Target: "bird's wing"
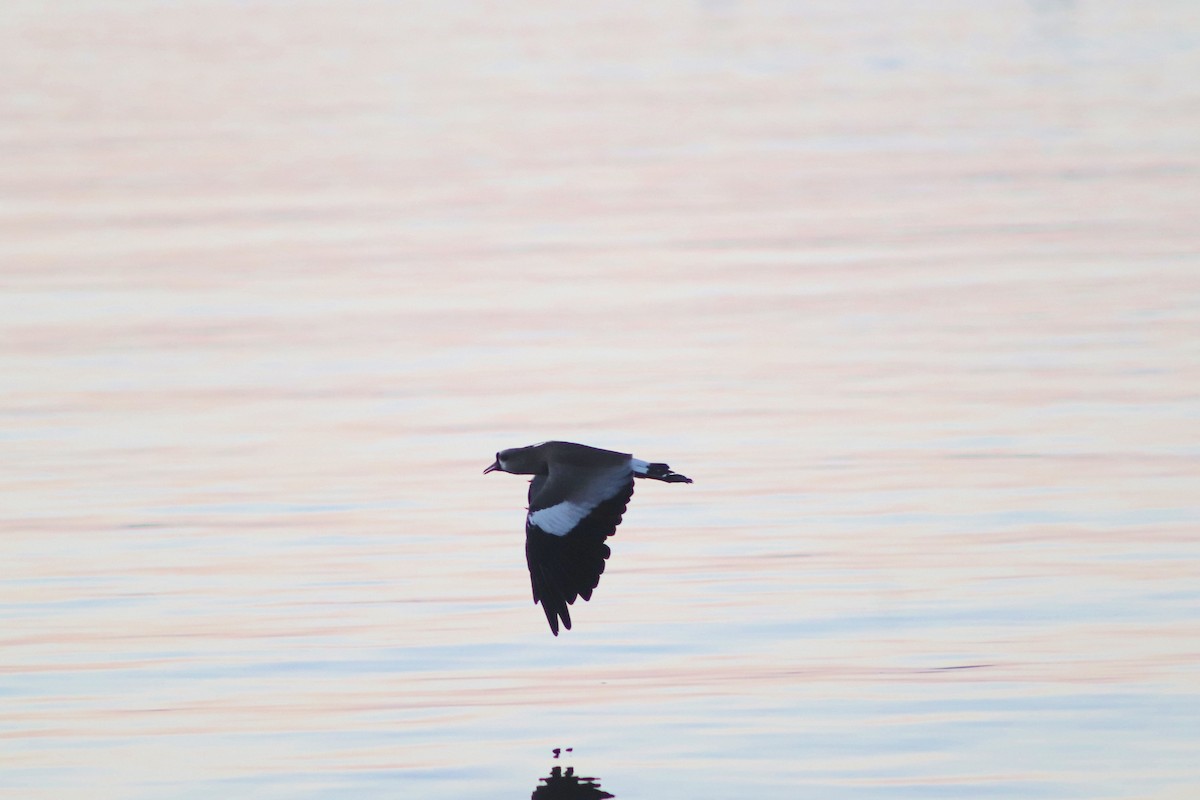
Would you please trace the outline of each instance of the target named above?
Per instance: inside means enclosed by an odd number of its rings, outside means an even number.
[[[541,603],[553,633],[559,635],[559,620],[568,631],[571,623],[568,607],[578,596],[589,601],[611,552],[605,541],[616,529],[632,495],[634,486],[631,467],[626,463],[602,470],[556,465],[548,476],[535,476],[530,488],[530,504],[526,525],[526,552],[535,603]]]

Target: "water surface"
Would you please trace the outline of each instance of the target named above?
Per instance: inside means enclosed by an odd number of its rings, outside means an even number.
[[[1199,24],[1191,3],[1019,2],[610,4],[585,10],[534,1],[517,7],[191,1],[176,3],[7,3],[1,11],[0,334],[0,795],[13,798],[525,797],[570,768],[618,798],[1187,798],[1200,789],[1200,574],[1200,265],[1197,261]],[[497,449],[553,438],[576,440],[669,462],[695,485],[639,485],[594,601],[574,607],[575,629],[555,639],[530,598],[522,546],[523,480],[481,472]]]

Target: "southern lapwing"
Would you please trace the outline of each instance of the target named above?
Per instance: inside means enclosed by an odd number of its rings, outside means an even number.
[[[568,442],[554,441],[497,452],[495,462],[484,470],[484,474],[497,470],[514,474],[531,475],[526,522],[526,551],[534,602],[541,603],[554,636],[559,634],[559,620],[568,631],[572,624],[568,607],[578,596],[589,601],[611,552],[604,540],[615,532],[634,490],[634,478],[648,478],[671,483],[692,483],[692,479],[672,471],[666,463],[648,463],[626,454]]]

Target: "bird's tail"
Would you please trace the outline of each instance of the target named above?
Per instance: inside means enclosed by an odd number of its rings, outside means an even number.
[[[693,483],[692,479],[671,470],[668,464],[662,463],[649,463],[633,458],[632,463],[634,475],[638,477],[648,478],[670,483],[680,482],[685,483]]]

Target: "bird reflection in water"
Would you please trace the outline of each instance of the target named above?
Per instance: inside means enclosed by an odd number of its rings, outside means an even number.
[[[616,797],[601,789],[597,778],[576,776],[573,766],[564,770],[562,766],[555,765],[547,777],[539,779],[539,784],[532,793],[531,800],[599,800]],[[556,747],[553,751],[556,760],[564,750]],[[571,752],[572,748],[565,748],[565,752]]]

